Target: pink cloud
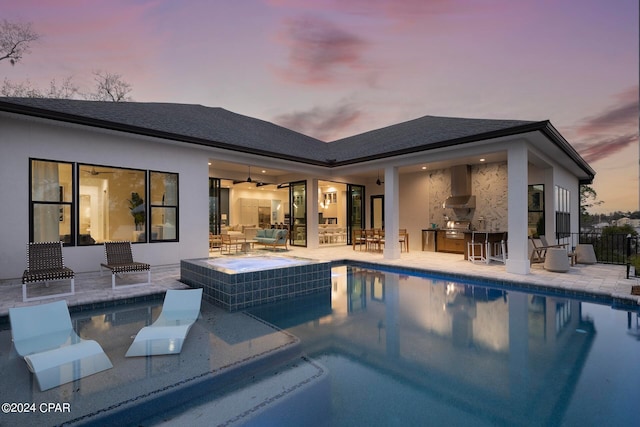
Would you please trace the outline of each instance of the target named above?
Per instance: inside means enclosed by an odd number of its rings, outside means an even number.
[[[361,53],[367,46],[367,42],[361,38],[325,20],[315,17],[307,16],[288,21],[282,37],[284,43],[290,47],[288,66],[279,73],[287,80],[305,84],[323,84],[337,81],[341,72],[345,70],[362,70],[366,67]]]
[[[579,135],[589,135],[595,133],[609,132],[621,128],[633,127],[637,129],[639,112],[638,86],[633,86],[615,97],[622,103],[609,108],[598,115],[586,118],[583,123],[578,127],[577,131]]]
[[[331,141],[345,135],[341,135],[363,116],[362,112],[352,104],[348,103],[343,103],[331,108],[327,108],[315,107],[309,110],[280,115],[272,120],[280,125],[297,131],[324,141]]]
[[[574,145],[586,161],[590,162],[602,160],[615,154],[629,146],[638,143],[638,123],[639,113],[638,86],[634,86],[615,96],[618,103],[606,109],[599,114],[584,119],[575,132],[587,141]]]
[[[588,162],[593,162],[605,159],[619,152],[629,146],[638,143],[638,134],[627,134],[618,136],[608,139],[603,140],[601,139],[588,143],[582,144],[575,144],[575,148],[579,151],[584,160]]]

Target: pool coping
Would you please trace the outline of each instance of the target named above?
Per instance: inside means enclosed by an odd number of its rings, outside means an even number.
[[[328,260],[331,266],[349,265],[370,268],[374,268],[390,272],[406,273],[418,275],[427,275],[443,279],[452,278],[457,280],[470,281],[484,286],[495,287],[500,289],[513,288],[549,296],[566,296],[570,298],[577,298],[609,305],[613,308],[626,310],[630,309],[634,310],[640,308],[640,296],[621,294],[613,294],[609,292],[589,290],[571,289],[546,284],[542,285],[526,281],[526,275],[522,281],[510,280],[467,273],[461,273],[448,270],[440,270],[424,268],[419,268],[402,265],[392,265],[384,263],[357,260],[346,258]],[[118,298],[114,298],[86,303],[69,304],[69,310],[71,314],[83,311],[115,307],[122,305],[152,301],[163,298],[167,289],[159,289],[147,294]],[[0,328],[5,328],[9,326],[9,319],[8,314],[0,314]],[[179,264],[174,267],[179,271]],[[178,280],[179,284],[187,285]]]
[[[542,285],[524,281],[516,281],[462,273],[393,265],[348,259],[332,260],[332,266],[346,265],[367,268],[373,268],[384,271],[398,273],[407,273],[419,276],[429,275],[428,276],[445,280],[452,278],[463,281],[503,290],[508,289],[517,289],[547,296],[564,296],[574,299],[581,299],[586,301],[609,305],[616,309],[638,309],[640,305],[640,297],[632,295],[617,295],[606,292],[600,292],[571,289],[549,285]]]

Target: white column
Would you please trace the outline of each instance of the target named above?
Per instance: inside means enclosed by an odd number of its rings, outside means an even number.
[[[555,243],[556,236],[555,233],[556,228],[555,207],[556,203],[555,202],[556,197],[555,195],[554,172],[551,167],[544,170],[544,190],[545,198],[544,205],[545,227],[545,235],[549,244]]]
[[[506,264],[506,271],[511,273],[526,274],[530,273],[530,265],[528,257],[528,154],[525,142],[511,144],[508,150],[508,257]]]
[[[384,181],[384,214],[385,234],[384,259],[396,259],[400,258],[401,250],[399,242],[399,175],[397,167],[390,166],[385,168]]]

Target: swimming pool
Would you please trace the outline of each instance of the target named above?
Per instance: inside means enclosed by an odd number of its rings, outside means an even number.
[[[264,404],[269,410],[246,412],[248,425],[295,425],[299,420],[291,421],[292,414],[314,413],[322,407],[321,416],[311,415],[305,419],[305,425],[331,426],[384,425],[629,425],[637,423],[640,398],[640,324],[637,312],[614,309],[604,301],[586,302],[560,295],[530,294],[518,290],[490,288],[469,282],[416,276],[356,267],[333,267],[331,298],[313,296],[254,309],[250,312],[298,337],[307,360],[327,375],[312,388],[291,388],[296,400],[271,398]],[[248,389],[307,363],[302,359],[274,370],[235,391],[246,400]],[[195,416],[210,404],[205,401],[184,413]]]

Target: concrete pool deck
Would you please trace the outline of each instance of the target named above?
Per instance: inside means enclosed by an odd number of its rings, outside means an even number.
[[[128,305],[138,300],[154,299],[160,304],[164,290],[186,288],[180,281],[179,265],[152,267],[152,284],[112,290],[109,275],[100,276],[98,272],[77,274],[76,279],[76,295],[63,297],[71,308],[95,305],[94,310],[88,309],[86,313],[76,312],[73,317],[84,317],[83,329],[101,344],[112,361],[115,368],[45,392],[40,392],[22,360],[18,358],[11,343],[9,326],[6,320],[9,308],[19,306],[49,302],[55,299],[23,303],[19,279],[0,282],[0,316],[4,317],[4,324],[0,323],[0,370],[6,374],[0,393],[3,402],[70,402],[70,414],[0,414],[0,425],[29,424],[55,424],[75,419],[77,424],[96,422],[102,416],[124,416],[133,409],[150,411],[163,403],[163,397],[179,389],[186,399],[189,394],[195,395],[217,388],[224,380],[234,382],[233,372],[238,367],[259,366],[261,361],[274,361],[297,354],[297,338],[273,328],[242,312],[231,313],[203,302],[202,319],[195,324],[180,355],[149,358],[123,358],[134,334],[139,330],[140,320],[112,324],[110,329],[103,331],[91,324],[91,315],[102,306],[129,307],[116,304],[124,299]],[[314,249],[293,247],[286,255],[329,261],[338,260],[369,262],[387,266],[426,270],[440,273],[471,276],[480,279],[514,283],[522,286],[567,290],[571,292],[592,294],[599,297],[610,297],[632,307],[640,305],[640,297],[631,295],[631,287],[639,283],[638,279],[625,279],[626,267],[602,264],[573,266],[568,273],[553,273],[545,271],[540,264],[534,264],[531,274],[523,276],[506,273],[502,264],[472,264],[458,255],[415,251],[401,254],[401,259],[384,261],[382,254],[354,251],[348,246]],[[140,279],[132,275],[125,278],[134,282]],[[310,374],[302,371],[301,382]],[[297,380],[295,376],[291,381],[293,388]]]

